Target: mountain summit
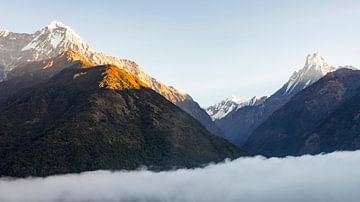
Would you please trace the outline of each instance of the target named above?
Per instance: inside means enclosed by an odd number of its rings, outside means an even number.
[[[278,90],[260,105],[241,108],[216,121],[216,123],[224,133],[224,137],[234,144],[242,147],[243,145],[254,130],[266,120],[277,110],[287,103],[294,95],[310,86],[329,72],[333,72],[336,68],[327,64],[322,56],[318,53],[314,53],[307,56],[304,66],[299,70],[294,72],[288,81]]]
[[[336,70],[336,68],[327,64],[322,56],[318,53],[314,53],[307,56],[305,64],[303,68],[299,70],[294,72],[287,83],[283,87],[285,90],[284,94],[288,95],[291,94],[298,92],[303,89],[312,84],[322,77],[328,73]]]
[[[81,39],[81,37],[76,34],[70,27],[66,26],[62,23],[57,21],[53,21],[48,25],[38,31],[33,35],[35,36],[26,46],[21,49],[23,51],[34,49],[33,51],[37,52],[39,57],[46,57],[49,51],[61,52],[65,51],[69,49],[73,49],[79,52],[81,52],[89,50],[89,45]]]
[[[219,130],[211,120],[208,114],[192,99],[190,95],[183,93],[176,89],[168,86],[157,80],[146,73],[140,65],[132,61],[111,56],[105,54],[94,50],[76,34],[74,30],[60,22],[54,21],[32,34],[22,33],[15,33],[7,31],[0,32],[0,81],[7,79],[7,76],[10,71],[17,68],[21,64],[27,62],[44,60],[56,57],[66,51],[71,50],[75,51],[84,57],[90,62],[96,65],[112,64],[131,73],[136,76],[154,90],[201,122],[209,131],[215,134],[220,134]]]

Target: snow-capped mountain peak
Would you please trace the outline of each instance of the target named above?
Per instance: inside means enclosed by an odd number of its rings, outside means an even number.
[[[69,27],[60,22],[56,21],[52,21],[51,23],[33,34],[33,39],[25,46],[20,50],[25,51],[33,49],[37,50],[39,52],[53,50],[58,49],[60,50],[56,52],[64,51],[68,49],[76,49],[80,48],[84,49],[88,49],[89,47],[81,38],[81,37],[76,34],[76,32]]]
[[[206,111],[210,116],[213,120],[220,119],[224,117],[229,113],[232,111],[237,109],[239,105],[246,101],[236,96],[232,96],[221,101],[220,102],[206,108]]]
[[[307,55],[306,60],[304,67],[310,67],[314,66],[320,68],[326,66],[328,66],[328,64],[326,63],[324,58],[317,52],[316,53],[310,54]]]
[[[312,84],[322,77],[328,73],[336,70],[336,68],[327,64],[324,58],[318,53],[313,53],[315,54],[310,54],[307,56],[305,64],[303,68],[298,71],[295,71],[292,75],[289,80],[284,86],[285,91],[284,94],[287,95],[298,92],[303,89]]]
[[[67,51],[72,50],[82,55],[91,62],[97,65],[109,64],[113,64],[130,72],[142,80],[173,103],[182,102],[190,99],[190,95],[184,94],[173,88],[170,88],[145,73],[141,67],[141,66],[132,61],[107,55],[93,49],[71,28],[58,21],[53,21],[39,30],[31,34],[10,32],[10,36],[6,37],[0,36],[0,44],[6,44],[0,51],[0,65],[3,69],[0,68],[0,81],[5,79],[8,72],[22,63],[32,61],[38,61],[53,58]]]
[[[210,115],[210,117],[214,120],[220,119],[226,116],[230,113],[239,109],[240,108],[247,106],[253,106],[258,105],[263,103],[267,97],[266,96],[260,97],[256,96],[248,100],[243,99],[236,96],[232,96],[228,98],[227,98],[220,102],[206,108],[206,112]]]
[[[53,21],[48,24],[50,25],[45,26],[49,29],[64,28],[70,28],[68,27],[61,22],[57,21]]]
[[[15,69],[25,62],[45,60],[55,57],[67,51],[71,50],[76,52],[92,63],[96,65],[112,64],[133,74],[154,90],[170,101],[178,106],[201,122],[207,129],[215,134],[219,134],[219,132],[205,111],[188,95],[166,85],[147,74],[136,62],[108,55],[93,49],[85,42],[69,27],[58,21],[54,21],[34,33],[29,33],[1,32],[0,39],[0,82],[7,79],[7,75],[11,70]]]
[[[245,102],[246,100],[236,96],[232,96],[230,97],[225,99],[224,101],[238,103],[239,104]]]
[[[53,21],[48,25],[39,31],[42,32],[46,32],[47,31],[51,33],[60,33],[69,40],[73,42],[80,43],[84,44],[85,43],[79,35],[70,27],[65,25],[61,22],[57,21]]]
[[[335,68],[327,64],[324,58],[318,53],[313,53],[315,54],[310,54],[306,57],[306,61],[304,67],[304,68],[309,69],[313,68],[318,71],[319,71],[324,75],[332,71],[334,71]]]

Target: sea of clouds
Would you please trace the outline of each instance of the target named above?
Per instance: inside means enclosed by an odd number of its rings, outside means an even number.
[[[209,165],[204,168],[192,169],[185,169],[163,172],[153,172],[145,170],[112,172],[108,171],[99,171],[53,176],[42,178],[10,179],[4,178],[0,179],[0,202],[7,202],[96,202],[143,202],[147,201],[162,202],[230,202],[238,201],[247,202],[360,202],[360,151],[354,152],[336,152],[324,155],[278,158],[266,159],[262,157],[242,158],[217,164]]]

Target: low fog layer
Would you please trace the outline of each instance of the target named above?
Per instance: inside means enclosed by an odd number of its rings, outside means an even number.
[[[247,158],[242,158],[229,162],[213,165],[200,169],[180,170],[156,173],[144,170],[127,172],[123,171],[116,172],[98,171],[41,178],[18,179],[14,180],[0,179],[0,202],[23,202],[84,201],[88,202],[97,201],[104,201],[108,202],[117,201],[141,201],[181,202],[185,201],[194,202],[228,202],[232,201],[257,202],[265,201],[270,202],[336,202],[358,202],[360,198],[360,151],[354,152],[337,152],[325,155],[294,157],[265,159],[261,157]]]

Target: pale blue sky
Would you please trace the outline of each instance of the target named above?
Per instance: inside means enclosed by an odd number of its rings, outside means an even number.
[[[67,1],[12,1],[0,1],[0,28],[7,29],[18,32],[32,32],[54,20],[61,21],[72,28],[95,49],[112,55],[134,60],[143,66],[145,70],[156,78],[189,94],[204,107],[232,95],[249,98],[255,95],[269,95],[281,86],[293,72],[303,66],[306,55],[313,52],[320,52],[330,64],[335,66],[349,64],[360,66],[360,1],[333,0],[271,1],[262,0],[254,1],[227,0],[217,1],[206,0],[158,1],[154,0],[132,1],[111,0],[93,1],[89,0]]]

